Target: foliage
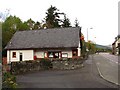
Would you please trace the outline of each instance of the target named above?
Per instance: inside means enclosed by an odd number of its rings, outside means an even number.
[[[2,39],[3,47],[9,42],[9,41],[13,35],[16,31],[21,30],[22,21],[17,17],[15,16],[10,16],[6,18],[8,19],[4,20],[6,21],[2,23],[2,38],[3,40]]]
[[[33,30],[34,29],[34,25],[35,23],[31,18],[26,21],[28,22],[26,22],[29,27],[30,30]]]
[[[30,28],[28,24],[26,23],[28,22],[23,22],[21,26],[21,30],[29,30]]]
[[[42,28],[41,23],[37,21],[34,25],[34,30],[38,30]]]
[[[86,50],[86,47],[85,40],[82,40],[82,48],[81,53],[83,58],[86,58],[88,54]]]
[[[2,46],[3,54],[6,54],[3,52],[5,52],[4,48],[10,40],[12,36],[13,36],[16,31],[21,30],[22,21],[17,17],[15,16],[11,16],[10,14],[10,16],[6,18],[6,19],[2,24]]]
[[[4,74],[3,72],[3,83],[2,84],[3,88],[17,88],[16,79],[16,77],[15,76],[10,74],[9,72],[5,72]]]
[[[54,7],[51,5],[50,9],[49,7],[46,13],[48,15],[45,17],[45,21],[48,29],[49,28],[60,27],[59,23],[60,19],[59,21],[60,15],[59,17],[58,9],[55,7]]]
[[[11,15],[8,17],[7,18],[3,24],[2,27],[3,30],[8,31],[12,31],[10,32],[15,33],[16,30],[21,30],[21,26],[22,22],[20,18],[15,16],[11,16]]]
[[[67,17],[66,19],[66,15],[64,16],[64,20],[62,26],[63,27],[70,27],[71,23],[70,25],[70,21]]]
[[[45,18],[45,22],[44,26],[46,26],[48,28],[57,28],[62,26],[63,27],[70,27],[70,20],[66,17],[65,13],[61,13],[57,11],[60,11],[55,7],[54,7],[51,5],[50,9],[49,7],[46,13],[47,14]],[[60,15],[63,15],[64,16],[64,20],[60,19]]]
[[[75,27],[78,27],[79,25],[79,23],[77,19],[75,19]]]
[[[87,41],[89,42],[86,42],[86,46],[89,51],[89,53],[95,53],[96,49],[96,48],[95,44],[91,41]]]
[[[50,60],[44,59],[43,59],[40,61],[41,65],[42,68],[47,69],[52,68],[52,64]]]

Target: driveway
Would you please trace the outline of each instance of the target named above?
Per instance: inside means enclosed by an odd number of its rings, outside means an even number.
[[[43,71],[31,73],[22,75],[18,75],[17,78],[17,83],[19,84],[19,88],[117,88],[117,86],[116,85],[109,82],[108,82],[99,76],[95,62],[93,61],[91,55],[90,58],[84,62],[84,67],[79,69],[73,70],[57,70]]]

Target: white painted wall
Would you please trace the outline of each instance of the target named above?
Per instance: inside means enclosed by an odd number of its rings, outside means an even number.
[[[34,50],[7,50],[7,61],[8,63],[16,61],[21,61],[19,60],[20,58],[20,53],[22,53],[23,57],[23,61],[30,60],[34,60],[34,57],[36,54],[37,58],[44,58],[45,54],[45,51],[42,51],[38,50],[34,52]],[[64,50],[60,53],[67,53],[68,54],[68,58],[72,58],[72,50]],[[81,54],[81,50],[80,47],[76,48],[78,49],[78,56],[82,55]],[[12,55],[13,52],[16,52],[16,58],[13,58]],[[60,56],[60,55],[59,54],[59,56]]]
[[[120,43],[120,37],[116,42],[115,44],[117,48],[118,47],[118,43]]]
[[[10,50],[7,50],[7,63],[11,62],[10,61]]]
[[[67,53],[68,54],[68,58],[72,58],[72,50],[63,50],[62,53]]]
[[[81,56],[81,49],[80,48],[76,48],[78,49],[78,56]]]
[[[80,43],[79,41],[79,47],[77,48],[78,50],[78,56],[81,56],[81,52]]]
[[[119,52],[119,49],[116,47],[118,47],[118,43],[120,43],[120,38],[116,41],[115,45],[116,49],[116,53],[118,56]]]
[[[22,53],[23,57],[23,61],[32,60],[34,60],[34,54],[33,50],[7,50],[7,63],[18,61],[21,61],[19,60],[20,56],[20,53]],[[12,55],[13,52],[16,52],[16,58],[13,58]]]
[[[44,52],[46,51],[42,51],[39,50],[35,51],[34,55],[38,58],[44,58],[44,54],[46,54]]]

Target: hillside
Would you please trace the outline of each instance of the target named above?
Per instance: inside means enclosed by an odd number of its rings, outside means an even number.
[[[97,49],[98,48],[107,49],[113,49],[111,47],[102,45],[96,44]]]

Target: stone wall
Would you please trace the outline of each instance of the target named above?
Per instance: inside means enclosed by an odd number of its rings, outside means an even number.
[[[69,59],[71,60],[67,59],[69,60],[56,60],[52,61],[52,63],[53,67],[51,68],[56,69],[62,69],[60,70],[65,69],[71,70],[69,69],[75,69],[83,67],[83,61],[85,60],[74,59],[76,60]]]
[[[12,74],[21,74],[29,72],[37,71],[44,70],[55,69],[59,70],[70,69],[68,70],[72,69],[75,69],[83,67],[83,61],[85,60],[77,59],[63,59],[51,60],[53,59],[49,60],[47,59],[43,59],[41,60],[32,60],[28,61],[14,62],[11,63],[11,70],[10,70]]]
[[[11,68],[10,72],[13,74],[21,74],[29,72],[38,71],[52,68],[52,65],[50,60],[31,60],[29,61],[25,61],[15,62],[11,62]]]

